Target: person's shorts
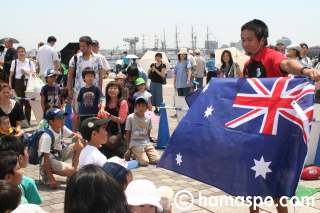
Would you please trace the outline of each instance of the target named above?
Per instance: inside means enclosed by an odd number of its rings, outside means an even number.
[[[69,164],[64,162],[65,161],[73,157],[74,156],[73,145],[70,145],[61,150],[62,160],[63,161],[59,161],[54,158],[50,159],[49,158],[50,162],[51,170],[57,172],[65,172],[66,169],[72,167]],[[44,165],[42,165],[43,169],[45,169]]]

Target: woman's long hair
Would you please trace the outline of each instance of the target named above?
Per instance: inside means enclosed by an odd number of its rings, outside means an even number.
[[[227,67],[226,66],[226,62],[224,62],[223,57],[225,53],[227,53],[229,57],[229,66],[230,68],[233,64],[233,59],[230,51],[228,50],[224,50],[221,55],[221,60],[222,64],[221,68]]]
[[[109,104],[110,104],[110,97],[108,93],[108,89],[113,86],[118,87],[119,92],[118,96],[117,105],[120,105],[123,100],[122,97],[122,88],[118,82],[116,81],[112,81],[108,83],[105,90],[106,106]]]
[[[181,54],[178,54],[178,59],[180,63],[181,61]],[[183,55],[187,55],[186,56],[184,60],[187,60],[187,56],[189,55],[185,54]]]
[[[302,58],[301,54],[299,50],[294,49],[296,52],[295,56],[292,58],[299,58],[299,60],[302,60]]]
[[[115,181],[112,175],[107,171],[101,167],[94,165],[86,165],[77,171],[70,179],[67,185],[65,194],[64,211],[66,213],[93,213],[91,212],[100,213],[130,213],[130,210],[124,192],[119,183]]]

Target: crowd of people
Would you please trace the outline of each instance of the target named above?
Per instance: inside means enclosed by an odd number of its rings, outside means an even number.
[[[45,44],[39,43],[39,50],[36,59],[27,59],[25,47],[13,48],[11,37],[5,40],[6,51],[0,75],[0,213],[10,211],[23,212],[25,208],[42,210],[38,205],[43,202],[33,179],[23,175],[22,169],[27,167],[29,157],[37,157],[42,183],[54,189],[60,187],[54,175],[67,177],[67,184],[65,200],[65,212],[171,212],[172,188],[164,186],[157,189],[150,180],[134,180],[131,170],[140,165],[157,164],[160,157],[152,144],[158,141],[151,135],[152,123],[151,118],[146,112],[160,113],[160,106],[163,101],[163,85],[167,67],[163,62],[161,53],[155,54],[155,61],[146,72],[137,66],[136,61],[128,59],[125,52],[121,62],[116,62],[116,77],[103,88],[103,76],[111,70],[106,58],[99,54],[99,42],[85,35],[79,39],[79,49],[68,63],[67,88],[60,88],[57,84],[57,78],[61,76],[59,58],[53,47],[58,40],[51,35]],[[203,79],[207,75],[207,83],[213,77],[240,78],[281,77],[289,75],[307,76],[316,81],[320,80],[320,75],[311,59],[307,57],[308,45],[304,43],[287,46],[278,43],[275,47],[267,47],[268,28],[261,20],[252,20],[241,27],[242,43],[245,53],[251,57],[246,63],[243,70],[233,60],[231,52],[226,50],[221,53],[221,67],[217,68],[215,64],[215,54],[211,53],[207,62],[200,55],[200,50],[193,51],[187,48],[181,48],[177,55],[178,60],[174,67],[173,84],[179,96],[186,96],[197,89],[204,86]],[[43,112],[43,119],[39,124],[40,131],[36,131],[36,153],[31,153],[27,148],[28,135],[22,130],[22,122],[25,118],[30,125],[31,113],[31,106],[25,98],[18,101],[11,99],[11,89],[15,90],[17,96],[24,97],[29,78],[38,74],[45,84],[41,90],[41,105]],[[71,130],[64,125],[67,114],[64,109],[65,104],[72,105],[74,117]],[[72,144],[63,143],[63,138],[72,137]],[[286,208],[279,207],[277,212],[287,212]],[[284,53],[287,48],[290,59]],[[71,159],[71,165],[64,161]],[[147,82],[150,78],[150,88]],[[250,212],[257,212],[251,208]]]

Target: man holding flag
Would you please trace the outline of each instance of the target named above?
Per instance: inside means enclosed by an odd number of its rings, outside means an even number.
[[[190,108],[173,133],[164,153],[159,161],[158,166],[171,170],[214,186],[234,196],[241,196],[249,198],[250,212],[258,212],[259,210],[254,209],[256,198],[267,199],[274,198],[278,212],[284,213],[288,212],[287,207],[279,205],[279,201],[286,205],[286,199],[278,199],[283,196],[294,197],[307,153],[310,127],[313,113],[314,85],[308,78],[294,77],[286,77],[288,73],[299,76],[307,76],[316,81],[320,80],[318,71],[304,67],[300,64],[267,47],[268,28],[261,20],[253,20],[242,26],[241,31],[242,46],[247,54],[252,56],[243,69],[245,79],[214,78],[204,88],[189,95],[186,99]]]

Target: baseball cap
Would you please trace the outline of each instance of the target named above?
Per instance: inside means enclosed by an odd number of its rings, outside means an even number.
[[[301,49],[301,48],[300,44],[295,43],[297,44],[292,44],[286,47],[288,49],[286,50],[294,49],[300,51]]]
[[[53,69],[51,68],[49,69],[47,69],[44,74],[44,77],[50,77],[48,76],[58,75],[59,73]]]
[[[120,159],[120,158],[116,156],[111,158],[103,165],[103,168],[107,170],[113,177],[116,181],[118,181],[124,176],[126,172],[137,167],[138,166],[138,162],[136,160],[126,161],[124,159]]]
[[[86,119],[82,122],[82,124],[80,128],[80,132],[83,138],[87,140],[89,139],[92,133],[96,128],[98,126],[104,125],[108,123],[111,119],[112,118],[100,119],[96,117],[91,117]]]
[[[142,96],[140,96],[135,99],[135,104],[136,104],[138,100],[144,100],[145,103],[148,104],[148,99]]]
[[[158,196],[157,195],[157,191],[155,185],[151,181],[147,180],[139,179],[141,180],[135,180],[129,183],[125,191],[126,197],[127,197],[127,201],[129,205],[137,206],[145,204],[149,204],[154,206],[157,208],[157,212],[162,212],[164,208],[160,205]]]
[[[135,83],[136,86],[146,83],[144,82],[146,81],[142,78],[137,78],[134,83]]]
[[[99,42],[97,40],[93,40],[92,43],[92,45],[96,45],[99,46]]]
[[[46,114],[46,119],[47,121],[52,120],[55,118],[59,118],[63,116],[67,116],[68,114],[68,113],[61,110],[57,108],[53,108],[49,110]]]

